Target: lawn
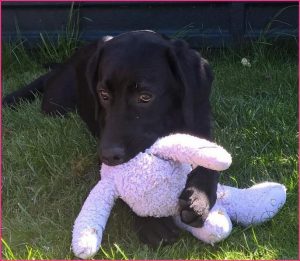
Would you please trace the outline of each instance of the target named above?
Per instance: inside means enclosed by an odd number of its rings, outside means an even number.
[[[214,87],[211,100],[213,106],[215,139],[233,154],[233,165],[221,174],[221,182],[240,187],[246,187],[261,181],[273,181],[283,183],[287,188],[287,202],[283,209],[274,219],[260,226],[243,228],[235,225],[232,234],[224,241],[213,246],[203,244],[184,231],[177,242],[169,246],[152,249],[140,243],[132,228],[132,219],[125,205],[118,203],[113,210],[105,233],[102,248],[94,259],[298,259],[298,158],[297,154],[298,134],[297,110],[298,106],[298,61],[297,44],[263,43],[256,42],[242,49],[215,50],[207,49],[203,50],[205,57],[211,62],[215,76]],[[65,118],[53,118],[44,116],[40,111],[40,99],[31,104],[23,103],[18,110],[2,109],[3,155],[2,190],[3,208],[2,215],[3,259],[75,259],[70,249],[72,225],[86,196],[99,178],[97,166],[96,141],[89,133],[76,113],[71,114]],[[20,43],[3,46],[3,93],[5,94],[32,80],[46,71],[42,63],[62,60],[71,53],[70,49],[45,46],[34,52],[26,51]],[[245,57],[250,61],[251,67],[243,66],[240,60]]]

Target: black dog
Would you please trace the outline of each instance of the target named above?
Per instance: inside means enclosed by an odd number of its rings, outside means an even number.
[[[95,137],[100,137],[99,153],[102,161],[109,165],[116,165],[127,161],[148,147],[159,137],[175,132],[183,132],[210,139],[210,105],[209,98],[213,77],[208,63],[195,51],[191,49],[183,40],[170,40],[154,32],[148,31],[135,31],[122,34],[114,38],[104,38],[79,49],[71,58],[48,73],[42,76],[27,86],[5,97],[2,104],[12,106],[25,99],[30,100],[34,99],[36,93],[43,93],[42,106],[42,112],[52,115],[58,114],[63,115],[70,111],[76,109]],[[185,189],[180,196],[181,212],[182,221],[193,226],[202,226],[210,209],[215,204],[218,178],[218,173],[198,166],[189,176]],[[178,231],[170,218],[145,218],[137,217],[138,233],[143,242],[153,245],[172,242],[176,239]]]

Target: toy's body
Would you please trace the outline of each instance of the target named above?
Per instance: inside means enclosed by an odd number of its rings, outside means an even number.
[[[239,214],[234,205],[230,205],[232,191],[235,196],[236,192],[233,188],[225,186],[218,186],[218,199],[202,228],[193,228],[181,223],[178,217],[179,210],[178,199],[186,184],[187,176],[192,170],[191,165],[200,166],[219,171],[227,169],[231,163],[231,157],[226,150],[212,142],[183,134],[175,134],[160,139],[147,150],[139,154],[128,162],[120,165],[111,167],[103,164],[101,171],[101,179],[91,192],[74,224],[72,247],[77,257],[86,258],[93,256],[99,249],[107,220],[116,198],[120,197],[131,207],[134,212],[141,216],[153,216],[158,217],[173,216],[179,226],[189,231],[195,236],[205,242],[213,244],[225,238],[230,234],[232,226],[230,218],[239,222]],[[250,224],[253,217],[248,215],[242,219],[241,223]],[[272,215],[255,219],[256,223],[264,221]],[[280,193],[279,203],[286,200]],[[276,204],[271,211],[277,212],[279,208]],[[225,207],[232,210],[227,216]]]
[[[114,183],[116,187],[117,193],[131,208],[134,212],[140,216],[152,216],[157,217],[172,216],[178,213],[178,199],[180,194],[186,183],[187,175],[191,171],[191,167],[189,165],[171,161],[166,161],[146,153],[140,153],[133,161],[117,166],[111,167],[106,165],[102,165],[102,173],[106,173],[101,177],[105,179],[105,175],[112,175],[114,178]],[[121,173],[127,173],[124,175],[118,175]]]

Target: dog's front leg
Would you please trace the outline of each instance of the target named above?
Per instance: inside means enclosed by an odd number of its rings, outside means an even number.
[[[207,217],[210,210],[214,205],[216,201],[217,195],[216,195],[219,176],[218,172],[201,167],[197,167],[189,174],[185,189],[183,191],[180,197],[179,203],[181,208],[180,213],[181,221],[191,226],[196,227],[202,227]]]
[[[157,247],[161,244],[164,245],[174,243],[177,239],[179,235],[179,228],[175,224],[172,217],[155,218],[153,217],[142,217],[135,215],[135,227],[137,231],[139,237],[142,242],[153,247]]]

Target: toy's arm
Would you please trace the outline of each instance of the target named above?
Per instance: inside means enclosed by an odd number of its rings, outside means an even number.
[[[172,160],[191,164],[195,166],[202,166],[206,168],[219,171],[227,169],[231,164],[232,161],[231,156],[225,149],[218,145],[205,139],[200,138],[185,134],[174,134],[162,138],[155,142],[148,151],[149,152],[159,157]]]
[[[104,230],[109,216],[115,200],[117,197],[117,193],[112,179],[108,178],[99,181],[97,185],[93,188],[86,200],[78,216],[75,221],[73,229],[72,243],[72,247],[73,251],[76,256],[84,259],[89,258],[96,254],[96,253],[100,247],[102,236]]]

